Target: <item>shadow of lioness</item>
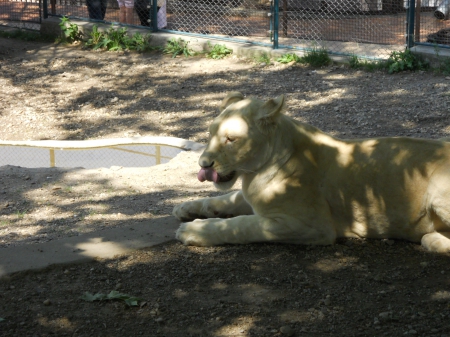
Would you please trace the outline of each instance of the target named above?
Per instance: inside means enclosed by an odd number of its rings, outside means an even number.
[[[253,242],[281,242],[301,244],[330,245],[339,237],[394,238],[419,242],[430,251],[450,252],[450,144],[444,141],[406,138],[381,138],[362,140],[339,140],[309,125],[297,121],[281,113],[285,103],[284,96],[264,102],[254,98],[246,98],[240,93],[232,92],[222,101],[220,114],[211,125],[209,143],[198,161],[201,168],[198,174],[199,181],[212,181],[218,189],[227,190],[241,177],[243,190],[216,197],[187,202],[175,207],[173,213],[181,221],[195,221],[183,223],[176,234],[177,239],[188,245],[210,246],[228,243],[241,244]]]

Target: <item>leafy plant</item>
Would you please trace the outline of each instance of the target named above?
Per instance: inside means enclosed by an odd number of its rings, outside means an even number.
[[[404,51],[393,51],[390,55],[389,59],[387,61],[387,68],[389,73],[395,73],[408,70],[412,71],[419,70],[425,70],[429,68],[429,64],[423,61],[418,57],[413,54],[408,48]]]
[[[85,292],[80,298],[81,299],[88,302],[100,301],[109,300],[117,300],[122,301],[129,306],[138,306],[141,299],[137,297],[135,297],[112,290],[109,294],[105,294],[99,293],[93,294],[89,292]]]
[[[208,41],[207,45],[210,50],[206,53],[206,57],[214,59],[221,59],[231,54],[232,54],[233,50],[228,48],[224,45],[215,44],[214,46]]]
[[[178,40],[174,38],[171,38],[167,43],[164,49],[163,50],[164,53],[172,55],[172,59],[179,55],[184,55],[185,57],[194,56],[195,52],[189,47],[189,41],[186,41],[180,38]]]
[[[270,64],[271,60],[270,56],[266,53],[265,52],[255,58],[256,62],[261,63]]]
[[[299,62],[305,64],[307,64],[311,66],[316,68],[325,66],[329,65],[332,61],[326,49],[321,48],[319,49],[315,47],[313,49],[306,51],[304,56],[300,58]]]
[[[99,31],[97,25],[94,25],[90,34],[90,38],[87,41],[85,45],[95,50],[101,48],[101,44],[103,39],[104,39],[105,35],[104,33]]]
[[[129,38],[127,34],[127,28],[123,27],[116,29],[112,26],[111,26],[107,33],[107,38],[106,49],[112,51],[121,51],[125,49],[129,49],[127,47],[129,44]]]
[[[139,52],[143,52],[152,49],[150,45],[150,41],[151,35],[149,34],[144,35],[140,34],[142,33],[136,32],[132,37],[130,41],[131,43],[130,50],[135,50]]]
[[[105,49],[111,51],[134,50],[142,52],[151,49],[150,42],[151,34],[142,35],[141,33],[136,33],[130,38],[127,33],[127,28],[124,27],[116,29],[113,25],[105,32],[100,32],[95,24],[90,34],[90,37],[86,43],[86,46],[92,48],[93,50],[100,49]]]
[[[59,25],[63,34],[63,40],[70,43],[73,43],[77,41],[81,41],[82,39],[82,34],[77,25],[70,22],[69,18],[63,16]]]
[[[293,53],[292,53],[283,54],[283,55],[277,59],[277,62],[283,63],[300,62],[300,57],[297,55]]]

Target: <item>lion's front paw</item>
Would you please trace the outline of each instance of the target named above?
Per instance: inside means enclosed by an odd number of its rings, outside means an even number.
[[[183,223],[179,228],[176,233],[176,239],[180,240],[184,245],[203,246],[212,246],[216,245],[221,244],[220,239],[218,242],[216,233],[214,231],[214,225],[209,222],[212,220],[197,220],[187,223]]]
[[[172,214],[178,219],[181,221],[188,221],[196,219],[201,217],[199,214],[200,207],[199,206],[201,205],[197,205],[197,202],[185,202],[174,207]]]

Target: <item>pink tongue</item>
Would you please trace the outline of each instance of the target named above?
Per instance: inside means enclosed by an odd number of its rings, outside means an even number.
[[[218,183],[220,179],[219,175],[218,174],[214,169],[210,168],[202,168],[198,173],[198,179],[200,182],[204,182],[205,180],[212,181],[216,183]]]

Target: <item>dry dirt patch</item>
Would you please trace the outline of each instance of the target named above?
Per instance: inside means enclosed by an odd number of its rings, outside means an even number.
[[[206,248],[185,247],[174,241],[162,246],[113,259],[72,266],[58,266],[39,272],[18,274],[0,282],[0,336],[275,336],[286,335],[309,336],[450,336],[450,299],[449,256],[425,253],[419,245],[396,241],[343,240],[331,247],[306,247],[268,244]],[[403,136],[437,138],[449,135],[450,79],[430,73],[405,73],[396,75],[358,72],[339,65],[317,70],[299,66],[270,65],[264,67],[238,57],[217,61],[200,58],[172,58],[159,54],[100,53],[52,45],[0,39],[0,86],[0,140],[83,139],[167,135],[205,143],[208,125],[217,112],[217,107],[226,92],[234,90],[264,98],[287,94],[288,114],[340,137]],[[28,169],[8,166],[0,168],[0,254],[7,254],[10,245],[28,244],[114,227],[155,217],[169,216],[174,203],[215,193],[210,185],[195,182],[197,153],[184,153],[171,163],[152,168],[46,169]],[[106,293],[115,290],[142,298],[138,307],[129,307],[121,302],[84,302],[78,298],[86,291]]]

